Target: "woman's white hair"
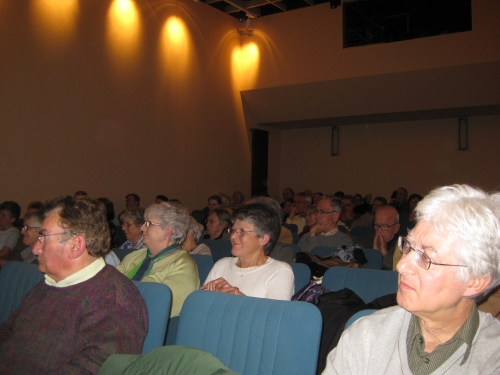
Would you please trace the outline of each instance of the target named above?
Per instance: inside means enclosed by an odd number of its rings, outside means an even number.
[[[449,248],[453,251],[459,263],[468,267],[457,267],[457,278],[465,282],[475,277],[480,278],[491,276],[492,280],[490,285],[482,292],[473,298],[479,300],[500,284],[500,193],[489,194],[479,189],[466,185],[453,185],[434,189],[416,206],[417,221],[424,220],[430,222],[438,233],[447,239]]]
[[[197,222],[195,218],[191,216],[189,216],[190,221],[190,225],[188,231],[193,233],[194,240],[197,242],[200,238],[202,233],[203,233],[203,225]]]
[[[168,226],[172,227],[172,239],[179,243],[183,242],[190,225],[189,213],[187,209],[181,205],[169,202],[163,202],[159,204],[154,204],[148,207],[145,212],[145,219],[149,220],[150,216],[152,215],[157,217],[161,224],[162,229],[166,229]]]

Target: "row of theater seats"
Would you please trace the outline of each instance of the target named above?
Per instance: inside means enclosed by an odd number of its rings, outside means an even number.
[[[169,288],[163,284],[134,282],[146,302],[150,323],[143,350],[144,353],[163,345],[170,334],[172,338],[170,343],[195,347],[212,353],[232,370],[245,375],[315,374],[322,326],[322,317],[315,305],[303,302],[280,301],[258,298],[236,296],[204,291],[196,291],[186,299],[180,317],[168,319],[171,300],[171,294]],[[393,271],[385,271],[336,267],[325,272],[322,285],[332,290],[340,290],[346,287],[356,292],[366,303],[378,297],[397,291],[397,273]],[[22,299],[43,276],[38,270],[37,266],[18,262],[10,262],[0,270],[0,324],[6,320],[9,314],[18,307]],[[298,268],[294,268],[294,273],[304,269],[305,265],[297,264]],[[372,311],[361,311],[357,316],[365,315]],[[175,325],[175,335],[170,332]],[[211,258],[204,254],[197,257]],[[355,316],[348,322],[347,326],[354,320]]]

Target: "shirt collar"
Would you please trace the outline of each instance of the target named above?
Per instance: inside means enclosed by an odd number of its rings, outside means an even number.
[[[335,228],[330,231],[323,234],[324,236],[328,236],[333,235],[336,233],[337,233],[338,229],[337,225]]]
[[[84,268],[77,272],[69,276],[65,279],[57,282],[46,274],[45,277],[45,283],[50,286],[59,287],[66,287],[78,284],[88,280],[95,276],[99,272],[104,268],[106,264],[103,258],[100,257]]]

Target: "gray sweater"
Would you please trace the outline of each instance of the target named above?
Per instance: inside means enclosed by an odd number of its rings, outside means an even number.
[[[333,247],[337,248],[343,246],[351,246],[353,243],[351,237],[350,237],[338,230],[335,234],[326,236],[322,234],[310,237],[310,233],[306,233],[299,241],[298,245],[303,252],[311,252],[312,249],[317,246],[324,246]]]
[[[406,343],[407,332],[411,314],[398,306],[384,309],[357,321],[343,333],[338,345],[328,356],[326,368],[322,375],[343,374],[396,375],[412,373],[408,365]],[[445,363],[432,374],[466,375],[477,374],[485,375],[490,374],[500,374],[500,322],[487,313],[479,312],[480,324],[473,341],[470,356],[464,364],[460,367],[467,345],[462,345]]]

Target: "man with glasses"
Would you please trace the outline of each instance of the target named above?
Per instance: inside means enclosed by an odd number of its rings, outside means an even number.
[[[476,304],[500,285],[500,194],[489,194],[466,185],[454,185],[435,189],[416,206],[417,225],[405,238],[400,240],[402,257],[397,266],[399,281],[397,296],[398,306],[382,310],[357,321],[344,332],[336,348],[329,354],[324,374],[451,374],[455,375],[476,374],[500,374],[500,322],[490,314],[478,311]]]
[[[383,262],[382,269],[389,270],[393,270],[393,260],[395,249],[397,245],[397,234],[400,228],[398,211],[393,206],[387,205],[377,209],[375,216],[374,223],[375,235],[373,243],[373,249],[380,251],[383,257]]]
[[[38,374],[53,373],[64,374],[83,373],[96,374],[106,359],[113,353],[140,354],[147,330],[148,322],[146,306],[136,287],[113,267],[105,264],[103,257],[109,252],[110,237],[104,205],[85,196],[76,200],[69,196],[50,203],[46,210],[46,216],[39,230],[38,240],[33,246],[33,252],[38,255],[39,269],[45,273],[45,280],[36,285],[19,307],[0,328],[0,374]]]
[[[325,246],[337,248],[343,246],[352,246],[352,239],[348,236],[340,231],[337,226],[343,207],[342,201],[338,198],[331,196],[325,196],[317,203],[316,214],[316,222],[311,228],[309,232],[303,235],[298,244],[302,251],[307,252],[311,252],[314,247],[319,246]]]

